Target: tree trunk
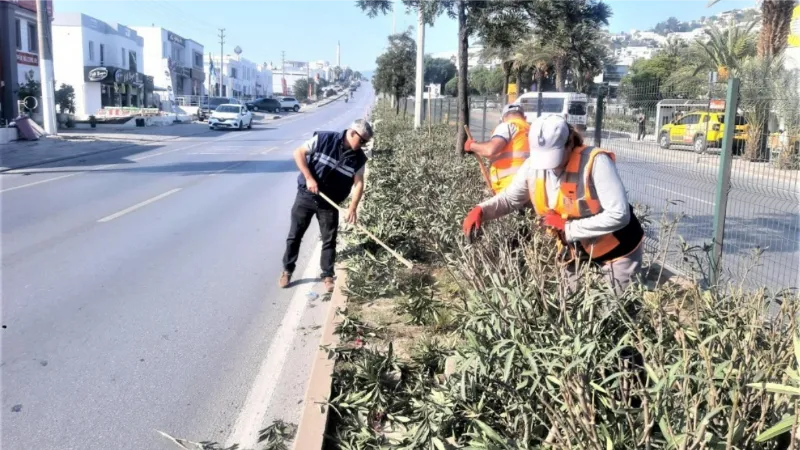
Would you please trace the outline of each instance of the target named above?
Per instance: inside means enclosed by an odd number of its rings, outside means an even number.
[[[466,0],[458,0],[458,88],[458,114],[456,144],[456,154],[461,156],[466,139],[466,134],[464,129],[464,125],[469,125],[469,102],[467,86],[468,82],[468,33],[466,21]]]
[[[394,100],[395,106],[395,112],[397,116],[399,114],[400,100],[400,96],[397,94],[395,94],[395,102]]]
[[[565,68],[562,62],[557,60],[555,64],[555,73],[556,81],[555,79],[556,89],[559,93],[564,91],[565,77]]]
[[[760,58],[777,56],[785,49],[788,43],[788,37],[790,30],[792,13],[795,6],[795,1],[779,0],[763,0],[761,4],[762,20],[762,24],[760,32],[757,51]]]
[[[506,97],[508,92],[508,87],[510,80],[510,71],[508,67],[504,64],[503,63],[504,82],[502,95],[504,99],[508,98]]]

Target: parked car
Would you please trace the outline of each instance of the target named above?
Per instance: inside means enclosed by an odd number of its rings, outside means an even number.
[[[695,111],[688,114],[663,126],[660,131],[658,140],[660,147],[667,149],[673,144],[692,145],[695,152],[702,153],[708,146],[715,147],[721,147],[725,126],[725,114],[716,112]],[[747,138],[748,124],[743,116],[737,115],[735,119],[734,144],[734,152],[737,153],[742,149]]]
[[[246,106],[238,104],[221,104],[212,114],[208,121],[210,129],[224,128],[240,130],[244,128],[252,129],[252,124],[253,116]]]
[[[247,108],[252,111],[268,111],[277,113],[281,112],[282,108],[281,102],[275,99],[271,98],[259,98],[252,101],[246,103]]]
[[[208,97],[203,99],[201,104],[198,110],[197,115],[199,120],[206,120],[220,105],[225,104],[241,104],[238,100],[234,98],[224,97]]]
[[[300,105],[296,98],[292,97],[279,97],[278,100],[280,101],[282,109],[287,110],[292,110],[297,113],[300,109]]]

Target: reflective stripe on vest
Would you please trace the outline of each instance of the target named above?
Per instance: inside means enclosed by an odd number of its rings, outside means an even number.
[[[498,154],[490,158],[490,175],[494,192],[499,193],[509,185],[518,170],[529,156],[528,134],[530,126],[524,119],[513,117],[504,122],[516,126],[517,130],[515,134],[512,138]]]
[[[531,191],[531,199],[537,214],[542,216],[554,211],[566,220],[574,220],[594,216],[602,211],[591,176],[594,159],[598,154],[605,154],[615,161],[615,155],[603,149],[583,146],[573,150],[566,165],[563,180],[560,184],[554,208],[550,208],[547,193],[545,177],[545,171],[538,171],[535,183],[535,189]],[[581,240],[580,242],[586,252],[593,258],[599,258],[616,248],[620,243],[612,232],[595,238]]]

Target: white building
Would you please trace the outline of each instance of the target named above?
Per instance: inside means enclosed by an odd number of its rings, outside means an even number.
[[[36,11],[36,2],[24,2],[0,0],[0,118],[10,121],[18,114],[18,89],[29,81],[40,81]],[[48,11],[52,8],[52,3],[48,1]]]
[[[318,76],[331,82],[334,77],[333,69],[329,67],[317,68],[315,63],[296,61],[285,61],[282,69],[277,65],[269,64],[268,67],[271,71],[272,75],[272,82],[273,90],[276,95],[280,95],[284,93],[288,94],[292,92],[294,84],[298,79],[316,78]],[[341,68],[343,73],[347,66]],[[285,92],[284,89],[284,79],[285,81]]]
[[[214,96],[220,96],[240,98],[252,98],[272,95],[272,73],[268,70],[259,70],[259,65],[239,55],[224,55],[222,69],[225,73],[220,78],[220,56],[211,54],[210,59],[213,63],[216,79],[211,91]],[[209,55],[205,59],[205,67],[209,72]],[[222,89],[220,93],[220,83],[222,83]]]
[[[203,61],[204,47],[197,42],[160,27],[138,27],[132,27],[144,40],[144,52],[143,65],[145,74],[154,77],[156,90],[162,89],[166,90],[165,100],[171,100],[173,96],[179,96],[202,95],[204,83],[206,79],[203,67]]]
[[[152,80],[145,77],[141,64],[144,41],[133,29],[119,24],[109,24],[81,13],[56,13],[52,24],[54,65],[55,77],[57,85],[64,83],[71,85],[75,91],[76,116],[83,117],[100,114],[103,108],[134,107],[140,108],[153,105],[147,95],[152,89]]]
[[[480,56],[484,48],[479,45],[468,47],[468,69],[471,69],[475,67],[482,66],[490,69],[500,65],[500,61],[498,59],[488,60],[490,61],[485,60]],[[437,58],[447,59],[457,66],[458,64],[457,52],[438,52],[430,54],[432,58]]]

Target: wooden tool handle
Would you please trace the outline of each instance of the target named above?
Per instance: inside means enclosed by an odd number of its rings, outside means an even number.
[[[360,230],[366,234],[385,249],[391,254],[399,261],[403,264],[410,269],[413,268],[413,264],[408,260],[403,257],[374,235],[364,227],[356,223],[355,226]],[[340,211],[345,213],[349,212],[344,208],[342,208],[321,192],[317,194],[327,202]]]
[[[494,192],[490,179],[489,172],[485,165],[485,164],[480,156],[474,153],[472,153],[475,157],[479,165],[481,173],[483,177],[490,192]],[[468,125],[465,124],[464,127],[466,133],[469,139],[473,139],[470,131]]]

